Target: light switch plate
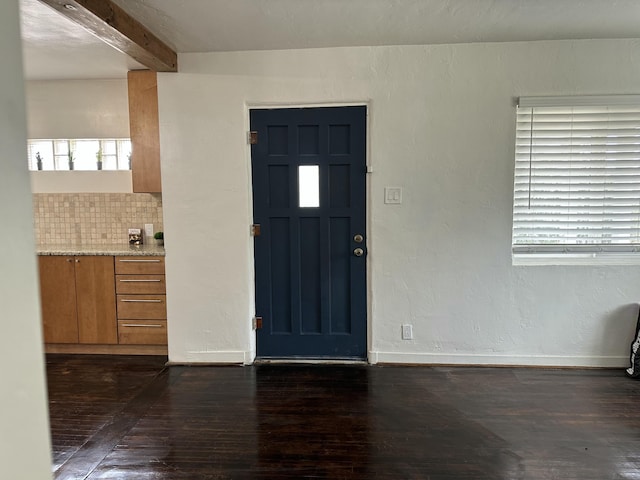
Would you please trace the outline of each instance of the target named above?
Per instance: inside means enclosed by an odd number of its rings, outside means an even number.
[[[385,193],[385,197],[384,204],[402,204],[402,187],[385,187],[384,191]]]
[[[402,339],[405,340],[412,340],[413,338],[413,328],[411,324],[403,324],[402,327]]]
[[[146,239],[147,238],[153,238],[154,234],[154,228],[153,224],[145,224],[144,226]]]

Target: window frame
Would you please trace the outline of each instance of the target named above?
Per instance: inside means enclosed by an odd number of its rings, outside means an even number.
[[[522,207],[518,194],[527,191],[531,202],[532,188],[531,179],[535,161],[532,147],[530,147],[528,168],[529,182],[528,188],[518,184],[523,166],[522,154],[518,151],[520,136],[518,127],[522,124],[517,120],[515,133],[513,206],[512,217],[512,261],[514,265],[633,265],[640,264],[640,220],[635,228],[636,241],[627,243],[589,243],[585,244],[553,243],[522,243],[522,237],[516,233],[517,227],[525,223],[526,215],[518,214],[518,207]],[[638,112],[637,128],[639,133],[632,135],[638,140],[633,142],[633,146],[637,146],[637,151],[631,152],[640,167],[640,95],[606,95],[598,96],[520,97],[517,107],[517,119],[520,109],[531,109],[531,120],[528,122],[532,128],[529,141],[534,144],[535,118],[534,108],[539,111],[545,107],[575,109],[575,107],[603,107],[636,107]],[[599,217],[594,213],[588,212],[580,216],[594,216],[584,222],[591,223],[587,228],[587,240],[592,240],[596,237],[589,236],[596,230],[593,225]],[[572,221],[571,216],[576,214],[576,207],[567,207],[567,220],[561,221],[566,225]],[[615,154],[603,153],[600,163],[615,162]],[[606,198],[610,190],[603,188],[603,210],[610,206]],[[615,223],[614,219],[608,219],[603,231],[613,230]],[[572,167],[567,168],[562,166],[562,172],[570,172],[569,184],[576,174]],[[596,175],[607,180],[602,183],[607,184],[609,179],[615,177],[614,173]],[[566,240],[570,238],[568,228],[560,231],[562,239]],[[634,190],[640,191],[640,181],[632,182]],[[585,157],[592,154],[591,150],[581,159],[575,161],[589,162]],[[576,159],[582,152],[575,153],[572,148],[571,157]],[[561,193],[551,201],[560,201]],[[541,217],[545,215],[540,208],[537,212]],[[541,234],[545,231],[545,227],[540,227]],[[609,142],[604,143],[608,146],[602,150],[608,150]],[[571,133],[574,128],[572,116]],[[637,207],[640,217],[640,203]],[[592,177],[587,175],[588,181]]]
[[[27,161],[29,172],[59,172],[82,171],[131,171],[131,161],[130,157],[133,146],[130,138],[100,138],[56,139],[42,139],[30,138],[27,142]],[[79,142],[98,142],[98,150],[95,154],[96,169],[78,169],[70,170],[68,160],[68,152],[77,153],[76,147]],[[111,154],[102,154],[102,157],[110,157],[115,160],[116,169],[110,168],[111,169],[104,168],[105,164],[104,159],[99,169],[97,163],[97,153],[106,151],[107,142],[115,142],[115,153]],[[49,144],[49,148],[50,158],[44,160],[49,164],[54,168],[38,169],[36,156],[39,152],[40,148],[44,144]],[[66,144],[66,149],[59,150],[59,146]],[[87,157],[83,160],[87,163]]]

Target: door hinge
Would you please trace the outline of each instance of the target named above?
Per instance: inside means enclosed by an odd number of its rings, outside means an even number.
[[[254,145],[258,144],[258,132],[256,131],[250,131],[248,136],[249,138],[249,143],[250,145]]]
[[[253,318],[253,329],[258,330],[256,329],[261,329],[263,325],[263,318],[260,316],[256,316],[254,317]]]
[[[257,237],[261,235],[261,225],[259,224],[252,224],[250,228],[251,235],[255,237]]]

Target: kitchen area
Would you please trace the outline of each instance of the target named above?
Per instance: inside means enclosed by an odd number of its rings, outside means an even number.
[[[38,260],[45,352],[50,353],[167,355],[167,325],[162,203],[158,124],[157,79],[155,71],[129,71],[128,79],[56,81],[36,81],[26,83],[29,139],[131,138],[130,170],[31,171],[35,235]]]

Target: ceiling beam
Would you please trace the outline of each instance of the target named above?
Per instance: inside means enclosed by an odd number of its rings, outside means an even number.
[[[139,22],[110,0],[40,0],[41,2],[50,6],[69,19],[92,33],[106,43],[118,50],[128,55],[151,70],[163,72],[177,72],[177,54]]]

